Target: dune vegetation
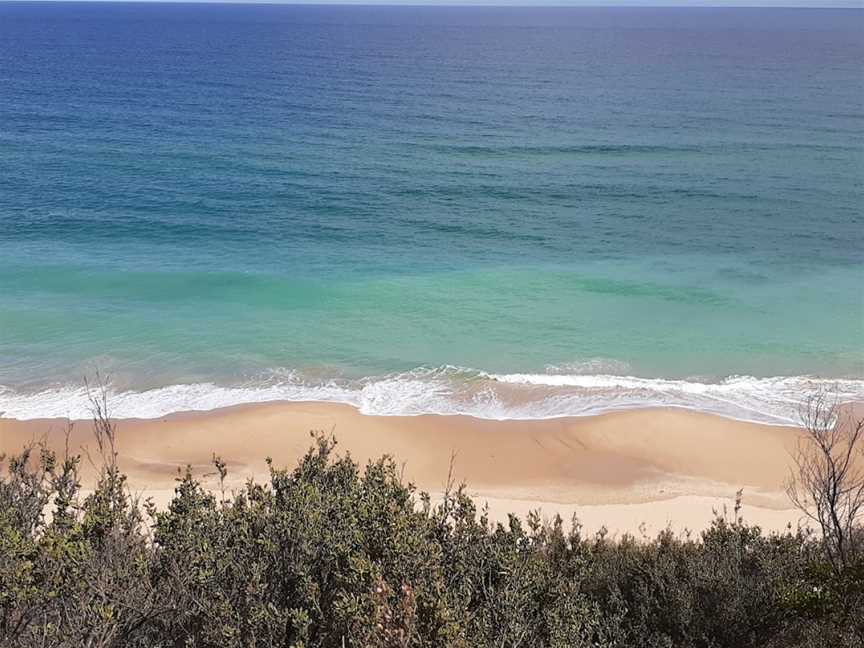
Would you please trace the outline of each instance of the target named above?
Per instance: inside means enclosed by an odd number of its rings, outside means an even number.
[[[652,538],[610,538],[605,534],[582,534],[578,521],[509,518],[509,524],[493,524],[457,484],[437,503],[404,481],[394,460],[386,457],[362,467],[338,451],[335,439],[316,434],[307,455],[290,470],[271,465],[269,483],[248,482],[241,490],[207,489],[188,471],[178,474],[174,498],[163,511],[131,495],[116,462],[117,428],[97,405],[95,453],[85,458],[101,465],[99,482],[84,492],[79,481],[80,455],[59,456],[37,443],[6,459],[0,487],[0,645],[7,647],[208,646],[355,647],[461,646],[516,647],[643,646],[649,647],[864,646],[864,567],[860,500],[862,485],[856,462],[861,426],[828,439],[828,427],[802,437],[802,460],[789,485],[815,516],[815,531],[795,529],[769,535],[738,517],[738,510],[719,512],[712,525],[700,533],[677,535],[667,530]],[[815,489],[828,488],[821,506],[807,499]],[[214,456],[213,470],[224,484],[226,465]],[[820,458],[818,439],[834,443]],[[843,473],[843,448],[849,460]]]

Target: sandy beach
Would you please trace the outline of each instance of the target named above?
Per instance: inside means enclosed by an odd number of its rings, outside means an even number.
[[[311,430],[334,434],[339,448],[361,464],[388,453],[403,467],[405,479],[436,496],[445,488],[452,457],[454,480],[466,482],[468,491],[480,505],[487,504],[493,520],[505,520],[509,511],[521,515],[540,508],[544,516],[578,517],[587,532],[605,526],[613,533],[652,534],[668,525],[677,531],[703,528],[724,505],[731,512],[736,491],[743,490],[743,516],[769,530],[798,524],[799,514],[791,508],[782,489],[798,433],[796,429],[741,422],[684,410],[658,409],[619,412],[593,417],[527,421],[491,421],[462,416],[379,417],[362,415],[350,406],[318,403],[273,403],[228,408],[205,413],[175,414],[156,420],[119,420],[119,460],[133,490],[163,505],[170,497],[179,468],[191,465],[194,473],[213,486],[211,458],[214,452],[228,462],[230,487],[239,487],[249,476],[262,481],[267,477],[266,457],[272,457],[276,466],[293,466],[311,444]],[[52,448],[63,450],[68,421],[61,419],[20,421],[0,418],[0,453],[14,453],[31,440],[45,439]],[[68,441],[72,452],[94,446],[89,421],[76,421]],[[83,486],[93,483],[93,467],[82,461]]]

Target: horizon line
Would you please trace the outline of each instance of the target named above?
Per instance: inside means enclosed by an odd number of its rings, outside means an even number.
[[[471,0],[467,2],[430,0],[426,1],[409,0],[403,3],[398,0],[359,0],[355,2],[348,0],[214,0],[0,0],[0,4],[189,4],[250,5],[314,6],[347,7],[439,7],[533,8],[537,9],[550,8],[666,9],[813,9],[817,10],[838,9],[864,9],[864,0],[852,0],[830,4],[788,3],[734,1],[730,3],[714,2],[696,3],[686,0],[667,2],[620,2],[612,1],[586,2],[578,0],[544,1],[540,4],[532,3],[528,0],[515,0],[511,2],[496,0]]]

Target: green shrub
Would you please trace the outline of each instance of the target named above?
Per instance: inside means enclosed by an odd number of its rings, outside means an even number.
[[[385,457],[361,469],[350,457],[338,456],[332,439],[321,437],[292,471],[271,466],[269,483],[251,483],[229,496],[205,490],[189,471],[179,476],[174,497],[164,512],[131,499],[114,461],[113,440],[101,454],[105,465],[94,493],[85,498],[80,495],[77,457],[61,458],[35,446],[8,460],[0,482],[0,646],[43,646],[384,647],[650,647],[862,646],[864,610],[864,565],[856,563],[840,575],[828,567],[820,539],[805,533],[765,534],[757,527],[720,517],[700,537],[680,537],[664,531],[651,541],[582,536],[578,524],[542,523],[538,515],[494,525],[461,489],[450,489],[438,506],[402,480],[392,459]],[[225,465],[214,457],[217,470],[224,481]]]

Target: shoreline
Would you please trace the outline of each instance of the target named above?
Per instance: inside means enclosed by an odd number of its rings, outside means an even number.
[[[237,406],[288,403],[315,403],[350,406],[365,416],[464,416],[493,421],[538,421],[599,416],[624,411],[672,408],[715,415],[739,422],[796,427],[806,395],[822,389],[833,392],[841,402],[864,402],[864,378],[822,378],[812,375],[760,377],[737,375],[702,383],[699,379],[643,378],[629,375],[593,374],[496,374],[478,370],[444,366],[362,378],[307,378],[294,374],[282,380],[256,380],[235,385],[201,382],[169,384],[136,390],[131,388],[112,389],[108,395],[112,414],[119,418],[157,420],[169,415],[190,412],[200,414]],[[89,418],[90,406],[87,388],[79,383],[52,386],[30,391],[0,385],[0,417],[28,420],[48,418]]]
[[[312,444],[311,430],[335,435],[338,454],[349,453],[361,467],[384,454],[392,455],[407,479],[436,498],[445,488],[452,457],[453,479],[464,483],[480,509],[487,503],[492,521],[506,521],[509,511],[522,517],[538,508],[545,517],[579,518],[586,533],[606,526],[612,534],[653,534],[664,528],[699,530],[711,522],[713,509],[732,511],[736,491],[742,490],[742,516],[770,531],[797,525],[802,516],[792,508],[782,489],[798,434],[796,428],[743,422],[677,408],[634,409],[591,416],[549,419],[496,421],[459,415],[376,416],[363,414],[350,404],[275,402],[238,405],[206,412],[175,413],[158,419],[117,419],[119,466],[128,475],[130,488],[162,506],[170,500],[177,471],[188,464],[209,488],[215,486],[210,461],[214,452],[228,463],[227,489],[236,488],[250,478],[265,480],[268,474],[265,458],[271,456],[275,467],[293,467]],[[63,451],[67,419],[0,420],[0,453],[15,454],[28,442],[43,439],[52,449]],[[76,421],[68,440],[72,453],[93,444],[89,421]],[[81,462],[81,482],[87,488],[96,474],[86,459]]]

